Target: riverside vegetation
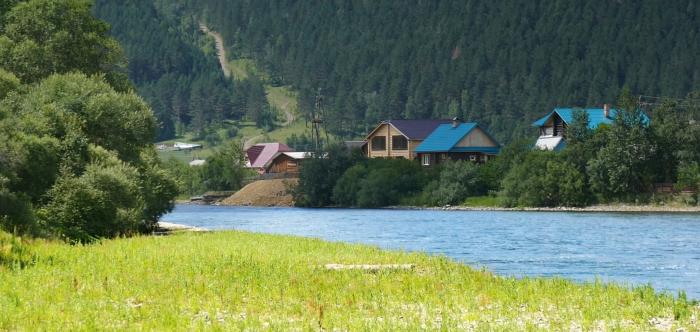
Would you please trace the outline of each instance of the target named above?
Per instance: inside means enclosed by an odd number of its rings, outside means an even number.
[[[36,240],[24,246],[32,252],[23,269],[17,264],[0,268],[0,329],[39,330],[162,329],[313,330],[415,330],[419,329],[476,330],[651,330],[700,329],[700,308],[683,295],[657,294],[649,287],[628,288],[600,282],[581,284],[557,278],[530,278],[498,277],[487,271],[476,270],[443,257],[383,250],[370,246],[336,243],[286,236],[255,234],[243,232],[182,233],[164,237],[137,237],[104,241],[88,246],[72,246],[57,242]],[[413,270],[345,271],[325,270],[324,265],[329,263],[352,264],[415,264]]]
[[[136,234],[153,230],[160,216],[171,210],[178,190],[176,181],[161,165],[153,146],[157,123],[150,108],[133,90],[124,72],[126,61],[117,42],[107,35],[109,25],[91,16],[91,2],[75,0],[63,1],[40,0],[22,1],[1,1],[3,11],[0,16],[0,229],[32,236],[59,238],[72,242],[90,242],[102,238]]]
[[[692,98],[679,101],[666,101],[648,110],[651,119],[649,124],[638,103],[626,90],[620,97],[618,104],[619,113],[612,125],[602,125],[594,130],[589,128],[587,114],[575,111],[574,122],[568,127],[567,146],[560,152],[533,150],[531,140],[517,140],[504,147],[497,158],[484,164],[477,164],[466,161],[449,162],[433,167],[422,167],[416,161],[379,159],[368,160],[356,151],[352,153],[336,146],[330,149],[327,157],[308,160],[301,169],[299,185],[295,190],[296,203],[301,206],[348,206],[375,207],[399,205],[435,206],[469,204],[499,205],[506,207],[580,207],[596,204],[630,203],[635,204],[668,203],[674,201],[681,205],[697,205],[700,180],[700,129],[694,120],[700,116],[699,104]],[[678,191],[685,190],[691,192],[684,196],[654,193],[654,183],[672,183]]]

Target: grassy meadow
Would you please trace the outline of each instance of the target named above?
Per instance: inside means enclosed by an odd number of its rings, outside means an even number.
[[[190,330],[194,329],[237,330],[418,330],[601,330],[700,329],[697,305],[669,295],[657,294],[649,287],[632,289],[604,283],[578,284],[560,279],[521,279],[498,277],[487,271],[476,270],[448,259],[423,254],[381,250],[369,246],[327,242],[314,239],[228,231],[205,233],[189,233],[158,237],[147,236],[103,241],[96,245],[72,246],[55,242],[37,241],[30,244],[36,262],[23,268],[0,267],[0,330],[153,330]],[[414,270],[368,272],[355,270],[335,271],[323,268],[327,263],[415,264]]]

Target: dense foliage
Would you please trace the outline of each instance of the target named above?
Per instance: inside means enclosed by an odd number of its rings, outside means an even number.
[[[532,140],[517,140],[503,148],[497,158],[482,164],[465,161],[447,161],[432,167],[422,167],[415,160],[350,158],[347,151],[336,151],[330,154],[333,158],[319,158],[303,166],[297,193],[297,204],[304,206],[323,206],[328,205],[370,207],[397,205],[420,205],[435,206],[471,204],[469,200],[498,203],[506,207],[546,207],[569,206],[578,207],[598,203],[615,203],[620,202],[645,203],[654,200],[676,199],[672,196],[656,193],[655,185],[660,184],[680,190],[696,191],[691,196],[683,195],[683,203],[696,204],[700,181],[700,128],[695,121],[700,117],[700,107],[695,96],[677,100],[667,100],[647,110],[651,119],[628,92],[624,92],[618,103],[618,112],[612,124],[591,128],[586,112],[574,112],[574,121],[567,126],[565,149],[556,152],[533,149]]]
[[[401,198],[408,197],[419,193],[428,181],[428,172],[417,163],[413,161],[401,158],[397,159],[381,159],[362,160],[344,172],[334,185],[332,198],[335,204],[345,206],[376,207],[398,205]]]
[[[129,59],[128,76],[134,83],[139,94],[151,105],[159,123],[158,139],[166,139],[181,135],[188,129],[200,138],[204,138],[210,130],[217,127],[226,119],[239,119],[246,117],[261,127],[270,128],[274,125],[275,114],[268,104],[261,80],[254,76],[239,82],[226,78],[221,69],[213,41],[200,31],[199,22],[193,13],[186,11],[174,1],[124,1],[96,0],[94,13],[111,24],[111,34],[124,45],[124,52]]]
[[[151,230],[160,216],[171,209],[178,184],[161,167],[152,145],[157,124],[152,112],[146,103],[128,88],[130,84],[120,72],[121,60],[118,43],[106,35],[107,26],[90,15],[90,2],[74,0],[57,1],[29,0],[18,4],[2,16],[4,30],[0,39],[12,47],[0,49],[0,65],[7,66],[0,73],[0,189],[0,229],[35,235],[57,236],[73,242],[88,242],[98,238],[132,234]],[[41,49],[31,57],[14,57],[28,45]],[[40,65],[22,65],[23,60],[34,61]]]
[[[594,203],[630,202],[648,202],[655,193],[655,184],[664,183],[675,184],[678,190],[697,188],[700,169],[696,166],[700,158],[700,129],[694,121],[700,114],[700,107],[694,98],[664,102],[649,110],[651,117],[650,123],[638,104],[624,92],[619,101],[620,110],[611,126],[603,125],[594,130],[589,128],[587,118],[583,112],[576,113],[574,123],[567,128],[567,147],[560,153],[534,151],[523,154],[524,159],[510,168],[502,182],[502,203],[507,206],[582,206]]]
[[[187,8],[221,32],[233,56],[253,59],[272,75],[272,80],[291,84],[300,91],[300,110],[305,111],[312,109],[316,88],[321,88],[326,101],[330,129],[337,134],[352,136],[366,133],[366,128],[385,118],[422,118],[459,116],[485,124],[502,142],[529,133],[529,122],[556,105],[587,106],[611,102],[626,84],[636,94],[679,97],[700,88],[700,67],[697,56],[700,52],[700,7],[695,0],[596,1],[418,1],[410,5],[394,0],[366,1],[352,0],[317,2],[290,1],[170,0],[170,5]]]

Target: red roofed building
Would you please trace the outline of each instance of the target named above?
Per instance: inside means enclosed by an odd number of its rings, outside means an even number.
[[[250,147],[245,151],[246,155],[246,167],[255,169],[260,174],[264,174],[266,171],[266,167],[272,159],[282,152],[291,152],[294,150],[282,143],[261,143]]]

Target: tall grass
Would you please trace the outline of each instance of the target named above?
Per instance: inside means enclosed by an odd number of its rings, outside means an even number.
[[[325,242],[320,240],[239,232],[218,232],[201,234],[185,234],[163,237],[140,237],[105,241],[91,246],[73,246],[49,242],[35,243],[33,248],[39,258],[34,265],[22,269],[0,270],[0,330],[69,330],[130,329],[184,330],[210,328],[225,330],[293,329],[310,330],[406,330],[427,329],[544,330],[595,329],[648,330],[659,324],[670,324],[675,328],[699,329],[697,318],[699,309],[682,297],[657,294],[648,286],[634,289],[599,282],[582,285],[556,278],[552,279],[496,277],[487,271],[477,270],[442,257],[382,250],[367,246]],[[405,271],[330,271],[323,268],[326,263],[406,263],[415,264],[416,269]]]

